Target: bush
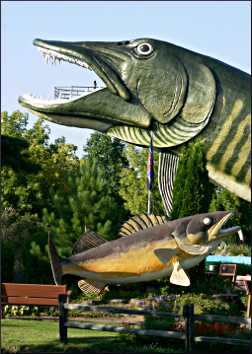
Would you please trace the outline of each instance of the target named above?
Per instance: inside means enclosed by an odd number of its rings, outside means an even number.
[[[237,316],[241,315],[241,310],[238,304],[231,303],[221,299],[214,299],[210,296],[203,294],[197,294],[191,293],[193,294],[186,294],[179,296],[176,302],[179,309],[178,313],[182,315],[183,309],[184,304],[194,304],[194,310],[195,314],[203,314],[203,313],[233,316]]]
[[[11,316],[23,316],[27,315],[36,314],[38,313],[38,307],[36,306],[18,305],[5,305],[3,308],[3,318],[7,318]]]
[[[217,249],[215,253],[218,254],[229,256],[251,256],[251,249],[248,245],[244,244],[239,244],[231,243],[229,244],[225,244],[224,249],[220,250]]]

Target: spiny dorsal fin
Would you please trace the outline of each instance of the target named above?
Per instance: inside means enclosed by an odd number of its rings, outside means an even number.
[[[97,247],[98,246],[106,242],[103,238],[92,231],[90,231],[81,236],[75,243],[76,244],[73,245],[72,254],[75,254],[80,253],[91,248]]]
[[[84,279],[79,281],[78,282],[78,286],[83,293],[91,295],[92,294],[100,295],[101,294],[105,291],[106,285],[103,283],[93,280],[88,279]]]
[[[164,224],[168,222],[168,220],[165,216],[161,216],[151,215],[142,214],[133,217],[123,224],[119,232],[119,236],[128,236],[145,229],[150,228],[156,225],[159,225]]]

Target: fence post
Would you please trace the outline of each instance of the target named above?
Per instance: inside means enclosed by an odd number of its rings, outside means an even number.
[[[193,323],[194,309],[194,305],[192,304],[185,304],[183,308],[183,315],[185,319],[185,350],[186,352],[190,352],[192,351],[193,339]]]
[[[67,342],[67,328],[65,325],[66,321],[67,323],[68,313],[68,308],[67,310],[64,306],[65,303],[66,305],[68,296],[65,294],[61,294],[58,296],[59,302],[59,331],[60,341],[66,344]]]

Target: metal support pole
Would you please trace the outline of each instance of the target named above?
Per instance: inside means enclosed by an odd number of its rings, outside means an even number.
[[[58,298],[59,300],[59,331],[60,341],[64,343],[65,345],[67,342],[67,328],[65,325],[66,321],[67,323],[68,313],[68,308],[67,310],[64,306],[65,303],[66,305],[68,296],[65,294],[60,294]]]
[[[188,354],[189,353],[192,351],[193,339],[194,336],[193,333],[194,307],[194,305],[192,304],[185,304],[183,308],[183,315],[185,319],[185,350]]]
[[[147,183],[148,193],[148,197],[147,214],[150,215],[152,214],[152,208],[153,204],[152,197],[152,190],[154,181],[154,161],[153,142],[153,134],[151,131],[150,136],[150,142],[148,158],[147,169]]]
[[[150,190],[148,190],[148,201],[147,214],[150,215],[152,214],[152,191]]]

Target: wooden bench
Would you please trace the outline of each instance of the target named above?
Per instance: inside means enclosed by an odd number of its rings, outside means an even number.
[[[59,306],[59,296],[62,295],[67,296],[71,294],[67,290],[66,285],[47,285],[29,284],[7,283],[1,283],[1,305],[31,305],[54,306]]]

